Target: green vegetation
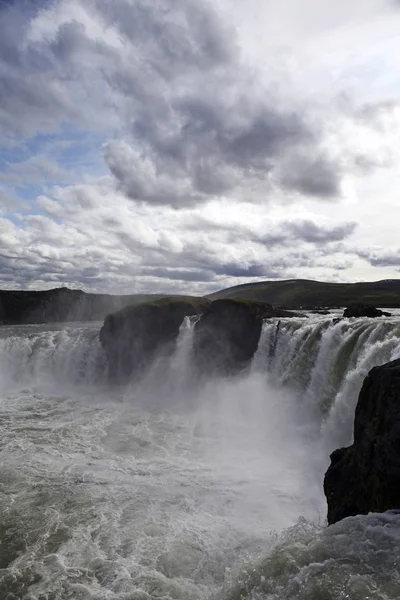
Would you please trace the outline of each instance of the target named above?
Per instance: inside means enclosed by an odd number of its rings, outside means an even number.
[[[292,309],[311,309],[315,307],[326,307],[330,308],[347,306],[352,303],[359,302],[370,304],[380,307],[400,308],[400,280],[387,280],[374,282],[347,284],[343,283],[327,283],[308,280],[289,280],[285,281],[269,281],[252,284],[247,284],[225,289],[207,296],[210,300],[234,298],[264,302],[277,306]]]
[[[282,309],[277,308],[268,303],[252,299],[244,298],[235,297],[231,298],[209,298],[213,301],[218,300],[228,300],[237,304],[248,307],[254,313],[259,317],[263,318],[280,317],[286,317],[295,316],[294,314],[289,312]]]
[[[184,296],[175,295],[171,296],[164,296],[142,300],[126,306],[120,310],[117,314],[124,314],[145,308],[151,309],[161,307],[185,305],[189,305],[193,307],[195,313],[200,313],[210,304],[210,300],[201,297],[191,296]]]

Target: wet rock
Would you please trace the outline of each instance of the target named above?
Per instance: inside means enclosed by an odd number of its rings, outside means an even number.
[[[194,360],[200,372],[211,374],[233,374],[238,372],[248,365],[257,350],[264,318],[294,316],[294,314],[280,309],[276,309],[268,304],[243,300],[228,299],[214,301],[205,311],[195,328],[194,345]]]
[[[159,352],[172,353],[177,339],[180,327],[185,317],[201,313],[211,302],[203,298],[181,297],[167,297],[151,302],[147,302],[131,306],[107,316],[100,332],[100,341],[106,353],[109,367],[109,375],[112,382],[122,382],[134,375],[141,375]]]
[[[328,523],[332,524],[346,517],[371,512],[383,512],[390,509],[400,509],[400,359],[371,370],[365,380],[359,396],[354,423],[354,442],[352,446],[336,450],[331,456],[331,464],[325,476],[324,489],[328,505]]]
[[[358,318],[361,317],[368,317],[372,318],[384,316],[391,316],[391,313],[385,312],[371,305],[361,304],[363,303],[358,303],[349,305],[345,310],[343,316],[347,318],[354,317]]]

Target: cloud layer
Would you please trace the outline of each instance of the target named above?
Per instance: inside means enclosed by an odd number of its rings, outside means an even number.
[[[148,0],[51,0],[31,7],[15,2],[0,7],[0,259],[3,286],[37,287],[70,284],[101,291],[191,291],[200,293],[258,278],[310,277],[334,280],[394,276],[399,265],[393,220],[400,215],[395,201],[395,181],[400,165],[396,141],[400,127],[397,64],[393,54],[400,17],[397,6],[384,0],[332,4],[304,0],[309,10],[299,15],[296,0],[289,0],[286,8],[267,6],[259,0],[232,7],[229,2]],[[377,226],[378,203],[384,203],[386,215]],[[351,35],[357,58],[346,51]]]

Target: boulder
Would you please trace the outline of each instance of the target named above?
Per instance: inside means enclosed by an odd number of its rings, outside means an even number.
[[[294,314],[280,309],[275,309],[269,304],[236,299],[221,299],[211,303],[195,326],[194,345],[194,360],[199,371],[208,374],[235,374],[248,365],[257,350],[264,318],[294,316]]]
[[[133,375],[141,375],[160,351],[167,353],[172,352],[184,317],[199,314],[209,305],[210,301],[202,298],[186,297],[166,297],[158,300],[134,305],[107,316],[100,332],[100,341],[106,353],[108,362],[110,379],[114,382],[124,382]]]
[[[324,489],[328,505],[328,523],[332,524],[346,517],[371,512],[383,512],[390,509],[400,509],[400,359],[372,369],[365,380],[360,393],[355,413],[354,430],[354,442],[352,446],[336,450],[331,456],[331,464],[325,476]]]
[[[370,317],[372,318],[384,316],[391,316],[391,313],[385,312],[373,306],[360,303],[356,303],[348,306],[345,310],[343,316],[347,318],[354,317],[358,318],[361,317]]]

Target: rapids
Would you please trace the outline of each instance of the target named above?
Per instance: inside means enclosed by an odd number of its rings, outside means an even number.
[[[399,555],[400,541],[400,515],[389,513],[351,518],[326,528],[322,481],[332,449],[351,442],[354,410],[362,380],[372,366],[400,357],[400,317],[334,321],[331,316],[266,321],[259,346],[249,370],[236,378],[197,381],[190,365],[193,324],[188,318],[182,326],[174,355],[160,357],[142,382],[119,388],[107,385],[106,363],[98,338],[100,324],[0,327],[0,600],[62,600],[67,599],[130,600],[168,599],[269,600],[399,599],[400,595]]]

